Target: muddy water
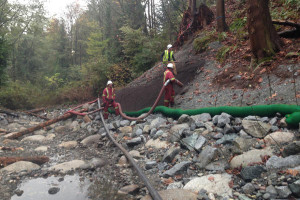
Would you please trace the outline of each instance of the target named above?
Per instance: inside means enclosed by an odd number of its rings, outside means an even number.
[[[49,177],[45,179],[41,178],[26,180],[17,188],[24,191],[23,195],[19,197],[20,196],[14,195],[10,200],[35,200],[39,199],[44,200],[81,200],[88,199],[88,188],[91,183],[87,180],[81,180],[78,175],[72,176],[65,176],[63,181],[59,180],[60,177]],[[55,194],[48,194],[48,190],[53,187],[57,187],[61,189]]]

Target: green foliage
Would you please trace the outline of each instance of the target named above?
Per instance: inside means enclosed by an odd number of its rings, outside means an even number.
[[[6,42],[2,36],[0,36],[0,89],[2,85],[4,85],[5,82],[7,78],[5,71],[5,70],[7,66],[8,52],[8,48]]]
[[[209,32],[204,34],[207,34],[204,37],[196,38],[193,43],[193,49],[194,49],[196,53],[201,53],[205,51],[206,51],[207,48],[209,43],[215,40],[216,39],[214,35],[214,32]]]
[[[236,33],[237,38],[242,39],[248,34],[247,29],[246,31],[247,17],[242,17],[244,18],[237,18],[231,23],[230,27],[230,31],[232,31],[235,35]]]
[[[45,78],[48,82],[47,84],[50,89],[51,87],[51,90],[53,90],[57,89],[63,85],[64,81],[61,77],[60,79],[60,75],[61,74],[57,73],[56,74],[50,77],[45,76]]]
[[[224,41],[227,37],[227,33],[225,32],[220,32],[222,33],[218,33],[218,41],[220,42]]]
[[[225,61],[227,57],[228,52],[230,51],[231,47],[227,46],[223,46],[223,47],[219,49],[216,56],[217,60],[221,63]]]

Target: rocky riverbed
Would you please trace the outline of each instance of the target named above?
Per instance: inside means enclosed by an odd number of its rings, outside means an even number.
[[[145,173],[153,185],[161,194],[163,198],[167,196],[172,199],[239,199],[243,200],[252,199],[295,199],[300,198],[300,130],[287,127],[283,117],[279,113],[271,118],[265,117],[249,116],[245,118],[235,118],[225,113],[215,116],[204,114],[190,117],[185,115],[176,120],[157,114],[151,115],[141,122],[124,120],[119,117],[112,116],[106,121],[113,137],[128,150]],[[14,140],[7,139],[8,135],[43,122],[41,119],[20,113],[18,118],[0,113],[0,147],[10,147],[14,150],[0,150],[0,157],[11,156],[24,157],[47,156],[50,160],[41,166],[27,161],[20,161],[0,168],[0,199],[79,199],[149,199],[147,190],[121,152],[106,138],[103,125],[98,114],[83,117],[75,116],[68,120],[59,122],[43,129]],[[47,112],[47,118],[53,118],[65,113],[66,109],[58,109]],[[91,110],[95,109],[96,105],[85,105]]]

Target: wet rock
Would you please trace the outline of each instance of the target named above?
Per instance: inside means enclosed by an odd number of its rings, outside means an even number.
[[[142,143],[142,138],[141,137],[137,137],[135,138],[134,138],[130,140],[129,139],[126,143],[128,147],[133,147],[137,145]]]
[[[251,163],[256,162],[260,162],[262,161],[261,158],[262,157],[266,155],[271,156],[273,155],[273,153],[272,149],[268,148],[265,149],[259,150],[256,149],[252,150],[251,150],[240,155],[236,156],[231,160],[230,165],[231,168],[235,168],[241,166],[241,165],[244,167]]]
[[[196,157],[194,161],[198,163],[195,164],[201,169],[204,168],[213,160],[217,157],[217,149],[210,146],[206,146],[201,152],[198,157]]]
[[[155,128],[159,128],[160,125],[165,124],[165,123],[167,120],[163,118],[159,117],[155,119],[151,122],[150,127],[150,129]]]
[[[166,141],[161,141],[160,139],[156,139],[156,140],[151,139],[144,145],[147,147],[153,147],[157,149],[166,148],[168,147],[168,145]]]
[[[242,187],[243,192],[246,194],[252,194],[255,190],[255,188],[253,184],[252,183],[248,183]]]
[[[189,123],[189,124],[193,122],[194,122],[193,118],[192,118],[188,115],[184,114],[180,116],[178,120],[178,124]]]
[[[48,148],[47,146],[41,146],[39,147],[38,147],[34,150],[36,151],[45,152],[49,149]]]
[[[148,161],[150,162],[146,162],[145,167],[146,170],[152,169],[157,166],[157,162],[155,161]]]
[[[126,134],[132,133],[132,131],[133,131],[131,126],[123,126],[125,127],[120,127],[119,130],[121,133]]]
[[[158,192],[162,199],[182,200],[197,200],[197,195],[194,193],[190,191],[183,189],[168,189],[170,190],[166,190],[160,191]],[[142,200],[152,200],[151,196],[149,195],[146,196],[141,199]]]
[[[201,147],[202,148],[206,141],[206,138],[200,135],[195,143],[194,148],[198,151],[200,151]]]
[[[277,194],[277,192],[274,186],[272,185],[268,186],[266,189],[266,193],[270,194],[270,197],[268,198],[276,198]]]
[[[260,138],[264,138],[270,130],[271,129],[271,125],[269,124],[258,121],[243,120],[242,123],[243,128],[244,128],[247,133],[254,137]]]
[[[229,166],[228,162],[225,160],[219,160],[215,162],[212,162],[205,167],[206,170],[211,171],[215,171],[224,172]]]
[[[175,182],[170,184],[169,184],[167,188],[167,190],[174,189],[179,189],[183,188],[183,184],[180,182]]]
[[[239,137],[235,134],[231,134],[229,135],[225,135],[220,139],[216,141],[216,144],[231,144],[234,140],[236,137]]]
[[[203,122],[211,121],[212,119],[210,114],[208,113],[204,113],[202,114],[191,116],[191,118],[196,122],[194,123]]]
[[[120,126],[124,127],[125,126],[129,126],[130,125],[130,121],[128,120],[123,120],[121,121],[120,122]]]
[[[27,141],[32,142],[36,142],[41,143],[45,141],[46,139],[46,137],[41,135],[32,135],[34,136],[29,136],[22,139],[21,142]]]
[[[40,168],[40,166],[31,162],[23,161],[18,161],[20,162],[16,162],[5,167],[0,170],[1,173],[5,172],[8,173],[18,173],[22,171],[26,171],[31,172],[33,170],[41,169]]]
[[[288,187],[289,186],[276,186],[275,188],[278,194],[279,198],[286,198],[292,194],[292,193]]]
[[[101,135],[97,134],[96,135],[92,135],[87,137],[80,142],[82,145],[82,146],[87,147],[88,147],[94,144],[98,143],[101,137]]]
[[[257,165],[258,166],[247,166],[243,168],[240,174],[245,181],[251,181],[256,178],[260,178],[261,174],[264,172],[266,172],[265,168],[261,166]]]
[[[56,165],[49,168],[50,171],[59,171],[63,173],[68,173],[70,171],[77,169],[86,164],[86,162],[81,160],[74,160],[72,161],[66,162],[59,164]]]
[[[141,188],[137,185],[129,185],[122,187],[119,191],[119,193],[125,194],[129,194],[134,195],[138,193],[140,189]]]
[[[181,142],[181,144],[191,151],[193,151],[195,146],[195,144],[198,138],[198,134],[194,134],[190,136],[182,139]]]
[[[279,144],[277,143],[282,144],[292,142],[294,138],[294,134],[290,132],[276,132],[272,133],[268,135],[264,138],[266,145],[269,146],[273,144]]]
[[[276,156],[272,156],[266,163],[267,170],[268,169],[278,169],[294,167],[300,165],[300,155],[293,155],[285,158],[278,157]]]
[[[167,178],[170,177],[171,177],[180,173],[187,169],[187,167],[193,162],[188,161],[184,161],[182,162],[177,164],[170,169],[166,171],[163,173],[163,177]]]
[[[17,191],[16,189],[14,193],[18,196],[23,196],[21,195],[25,192],[23,190],[17,189]]]
[[[300,141],[296,141],[290,144],[285,147],[284,146],[283,155],[285,157],[292,155],[299,154],[300,152]]]
[[[66,141],[68,142],[64,142],[59,145],[58,146],[62,148],[71,149],[75,148],[77,145],[77,141]]]
[[[202,189],[206,190],[209,194],[210,193],[216,194],[223,197],[232,197],[232,190],[229,186],[229,182],[231,181],[231,175],[224,173],[225,174],[221,174],[209,175],[196,178],[193,179],[186,184],[183,189],[190,190],[196,192],[196,193]]]
[[[57,187],[53,187],[49,189],[48,192],[49,194],[53,195],[59,192],[60,190],[61,189]]]
[[[180,151],[180,148],[178,147],[171,147],[164,155],[162,161],[163,162],[171,163],[172,161],[175,157]]]
[[[300,197],[300,179],[298,180],[293,183],[289,185],[289,187],[292,192],[296,197]]]

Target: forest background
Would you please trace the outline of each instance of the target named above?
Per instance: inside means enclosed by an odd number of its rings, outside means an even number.
[[[70,104],[92,99],[106,86],[106,82],[109,78],[114,81],[115,87],[120,88],[139,76],[160,60],[160,56],[168,43],[174,43],[180,30],[180,23],[184,14],[188,7],[188,0],[87,0],[87,9],[82,9],[78,3],[69,4],[64,18],[48,18],[46,14],[42,0],[31,0],[26,5],[18,3],[11,3],[6,0],[0,0],[0,106],[12,109],[27,109],[43,105]],[[282,11],[270,9],[271,16],[277,18],[288,18],[296,15],[300,7],[300,3],[296,0],[276,0],[287,8]],[[247,33],[246,22],[246,16],[234,18],[229,26],[229,30],[242,35]],[[216,0],[197,0],[197,8],[202,2],[209,7],[216,5]],[[243,11],[237,10],[233,16],[239,16],[238,13]],[[236,0],[241,4],[245,4],[245,0]],[[226,37],[225,33],[219,33],[219,37]]]

